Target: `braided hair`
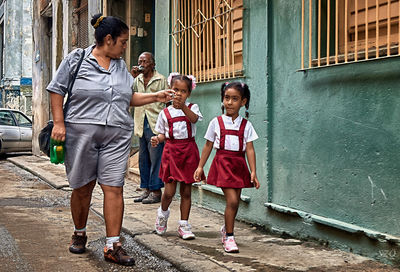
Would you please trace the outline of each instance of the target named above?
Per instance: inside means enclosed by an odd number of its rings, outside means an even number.
[[[247,100],[245,106],[246,111],[245,113],[245,117],[248,118],[249,117],[248,108],[249,110],[250,96],[250,91],[247,84],[240,82],[227,82],[221,85],[221,102],[224,100],[225,92],[227,89],[232,88],[236,90],[240,93],[242,99],[246,98]],[[221,106],[222,112],[224,115],[224,105],[221,103]]]

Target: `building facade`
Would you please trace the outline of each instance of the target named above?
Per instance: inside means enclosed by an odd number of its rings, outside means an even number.
[[[239,80],[248,84],[251,91],[250,118],[260,138],[254,143],[257,157],[257,174],[261,184],[261,189],[243,189],[238,218],[284,236],[318,240],[335,248],[340,248],[390,263],[400,263],[400,186],[397,181],[400,175],[399,159],[400,138],[399,107],[400,99],[398,70],[400,66],[399,49],[399,1],[380,1],[378,5],[362,0],[347,1],[348,5],[332,0],[297,0],[293,1],[273,0],[209,0],[205,1],[165,0],[146,1],[132,0],[93,0],[88,3],[89,15],[101,10],[103,14],[121,16],[130,27],[130,43],[125,58],[129,67],[135,63],[139,52],[154,51],[158,71],[165,75],[175,71],[196,76],[200,83],[189,99],[198,104],[204,116],[203,122],[198,123],[197,141],[200,151],[205,142],[203,138],[209,121],[221,113],[220,85],[227,81]],[[51,71],[55,69],[60,60],[71,48],[64,41],[71,41],[72,23],[65,23],[61,39],[55,32],[57,24],[53,21],[51,49],[52,55],[46,77],[37,77],[39,69],[34,70],[33,85],[38,84],[42,96]],[[225,203],[221,190],[207,185],[193,187],[193,202],[204,207],[223,212]],[[53,19],[72,21],[71,1],[52,0]],[[49,114],[47,101],[40,111],[42,124]],[[34,43],[35,50],[44,46]],[[206,173],[211,163],[211,158],[206,166]]]
[[[2,0],[0,7],[0,74],[1,78],[0,83],[0,107],[12,108],[20,110],[32,117],[32,24],[32,12],[31,8],[32,4],[30,0],[25,0],[21,1],[15,0]]]

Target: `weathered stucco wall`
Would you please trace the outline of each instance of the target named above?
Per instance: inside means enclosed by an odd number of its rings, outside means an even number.
[[[29,115],[32,114],[31,108],[32,92],[31,84],[32,74],[32,28],[31,0],[18,1],[14,0],[8,0],[3,2],[4,12],[3,17],[4,21],[4,43],[2,65],[2,72],[3,70],[1,85],[2,99],[0,103],[3,107],[18,109]]]
[[[271,0],[244,1],[244,63],[245,77],[237,79],[247,83],[251,89],[250,118],[260,138],[254,143],[257,154],[257,173],[262,185],[259,190],[249,189],[243,190],[244,199],[239,210],[238,218],[264,226],[268,230],[303,238],[326,241],[334,247],[338,247],[390,262],[399,262],[399,248],[397,239],[400,235],[400,199],[398,179],[400,175],[399,159],[400,136],[399,107],[400,98],[398,70],[400,63],[398,58],[346,65],[310,71],[306,73],[296,72],[300,67],[301,1]],[[209,121],[220,113],[220,85],[224,81],[199,84],[189,100],[199,104],[205,119],[198,124],[197,142],[201,151],[205,141],[203,137]],[[193,189],[193,200],[200,205],[223,212],[225,204],[222,196],[204,189]],[[169,61],[169,52],[165,52],[164,38],[156,40],[157,63]],[[165,28],[164,21],[156,21],[156,37],[166,34],[157,32]],[[374,231],[394,236],[391,243],[385,237],[378,237]],[[168,16],[168,10],[161,4],[156,8],[159,13]],[[266,202],[277,208],[273,209],[265,207]],[[212,156],[206,166],[206,171],[211,163]]]
[[[33,75],[32,79],[33,115],[34,116],[32,141],[33,147],[33,153],[38,155],[40,152],[37,139],[39,132],[50,118],[50,107],[49,96],[45,89],[50,79],[51,73],[51,64],[50,60],[51,50],[51,39],[49,38],[49,34],[51,27],[51,18],[45,17],[40,15],[40,1],[35,1],[32,8],[33,16],[33,22],[32,26],[33,36],[33,66],[32,71]]]
[[[21,70],[22,68],[22,77],[27,78],[32,78],[32,1],[28,0],[22,0],[22,23],[21,27],[22,43],[22,65]]]
[[[18,86],[20,81],[22,64],[22,38],[21,27],[23,15],[22,4],[23,2],[16,0],[7,0],[6,3],[5,13],[4,28],[5,35],[4,44],[4,85]]]

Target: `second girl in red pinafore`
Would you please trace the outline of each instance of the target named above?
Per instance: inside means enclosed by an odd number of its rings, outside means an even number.
[[[222,242],[225,251],[230,253],[239,252],[239,249],[235,241],[233,232],[235,219],[239,207],[241,191],[244,188],[254,187],[258,189],[260,185],[256,173],[256,159],[253,143],[258,137],[250,121],[240,116],[239,111],[244,106],[246,110],[246,118],[248,118],[248,112],[250,100],[250,90],[246,84],[239,82],[227,82],[221,86],[221,96],[223,115],[215,118],[209,124],[205,137],[206,143],[203,149],[199,165],[194,174],[195,181],[199,181],[204,172],[203,168],[213,148],[217,150],[207,178],[207,183],[221,188],[224,194],[226,201],[225,214],[224,212],[225,225],[221,227]],[[249,171],[246,161],[246,155],[250,169]]]

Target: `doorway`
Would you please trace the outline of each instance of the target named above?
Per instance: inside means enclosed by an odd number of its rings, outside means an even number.
[[[155,6],[155,0],[104,0],[106,2],[104,14],[114,16],[120,18],[129,26],[130,32],[128,49],[126,50],[124,58],[129,69],[134,65],[137,65],[137,61],[140,54],[145,51],[154,53],[154,34],[155,24],[154,20]]]

